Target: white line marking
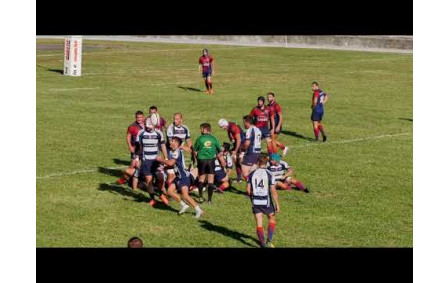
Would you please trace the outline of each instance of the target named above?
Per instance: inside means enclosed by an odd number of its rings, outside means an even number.
[[[326,142],[326,144],[338,144],[356,142],[368,140],[378,139],[392,137],[404,136],[408,135],[412,135],[414,133],[407,132],[409,133],[390,134],[386,135],[374,136],[362,138],[353,139],[336,141],[332,142]],[[83,173],[89,173],[98,171],[98,169],[84,169],[86,170],[81,170],[70,172],[57,173],[44,176],[37,176],[36,179],[43,179],[55,177],[66,176],[78,174]],[[296,148],[305,147],[309,146],[322,145],[322,143],[316,144],[318,143],[308,143],[310,144],[295,146],[293,145],[288,147],[292,148]],[[128,167],[126,166],[118,166],[120,167],[117,167],[105,168],[111,170],[118,169],[122,169]]]
[[[71,172],[65,172],[52,174],[44,176],[37,176],[36,179],[44,179],[49,178],[62,176],[66,176],[85,173],[97,172],[98,171],[98,167],[97,169],[89,169],[79,170]],[[118,166],[120,167],[116,167],[104,168],[110,170],[118,169],[122,169],[127,167],[129,166]]]
[[[95,87],[91,88],[75,88],[57,89],[58,88],[54,89],[49,89],[50,92],[54,92],[67,91],[71,91],[84,90],[88,90],[99,89],[99,87]]]
[[[403,136],[411,135],[414,133],[407,132],[409,133],[390,134],[386,135],[374,136],[369,137],[352,139],[335,141],[331,141],[325,142],[325,144],[339,144],[349,143],[362,141],[369,140],[379,139],[383,138]],[[309,144],[294,146],[296,145],[288,146],[292,148],[297,148],[304,147],[320,145],[324,144],[324,143],[309,143]]]

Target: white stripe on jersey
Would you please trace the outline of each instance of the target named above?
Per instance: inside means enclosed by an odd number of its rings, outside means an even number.
[[[162,132],[156,129],[151,132],[149,132],[145,130],[140,130],[136,138],[136,143],[140,143],[142,147],[143,150],[142,155],[142,160],[155,160],[158,154],[159,150],[161,144],[165,143]]]
[[[170,124],[167,130],[167,137],[169,138],[178,137],[184,142],[185,140],[190,138],[190,132],[187,126],[183,125],[179,126],[180,127],[173,125],[175,124]]]
[[[274,165],[269,162],[267,164],[267,168],[268,170],[271,174],[273,178],[277,181],[280,179],[280,176],[284,175],[286,170],[287,171],[290,168],[288,164],[285,161],[281,160],[278,165]]]
[[[246,132],[246,140],[249,140],[250,142],[249,148],[247,149],[247,153],[260,153],[261,151],[261,144],[262,134],[260,130],[261,129],[259,129],[253,125],[252,124]]]

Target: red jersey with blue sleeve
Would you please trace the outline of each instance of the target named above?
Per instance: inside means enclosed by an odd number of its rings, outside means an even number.
[[[270,115],[270,112],[268,108],[266,107],[263,109],[261,109],[261,108],[257,106],[253,108],[249,115],[253,118],[257,119],[256,120],[255,125],[256,127],[262,129],[260,128],[268,127]]]
[[[202,71],[205,72],[209,72],[209,70],[211,70],[212,65],[211,65],[213,61],[213,57],[209,56],[211,55],[207,55],[205,56],[201,56],[199,59],[199,63],[202,67]]]
[[[280,118],[279,114],[283,113],[282,112],[282,109],[280,105],[276,102],[275,102],[268,105],[270,114],[270,117],[274,116],[275,126],[277,126],[280,120]]]
[[[235,123],[231,122],[230,121],[228,127],[227,131],[229,139],[233,142],[236,142],[236,136],[240,136],[242,143],[245,139],[245,135],[244,132],[240,126]]]
[[[323,112],[324,110],[323,102],[324,98],[328,95],[325,92],[320,89],[319,89],[315,91],[314,91],[312,103],[313,107],[313,111],[318,112]],[[315,105],[315,100],[317,97],[317,102]]]
[[[139,132],[139,131],[143,129],[143,127],[135,121],[135,122],[130,125],[127,130],[127,134],[131,134],[131,145],[133,145],[134,146],[136,142],[136,138]]]

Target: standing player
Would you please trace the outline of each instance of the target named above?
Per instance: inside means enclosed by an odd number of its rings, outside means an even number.
[[[199,71],[203,73],[202,74],[203,78],[205,79],[206,93],[211,94],[213,94],[214,90],[213,90],[211,77],[213,73],[212,68],[213,70],[214,62],[213,57],[209,55],[209,53],[207,49],[203,49],[203,54],[199,59]]]
[[[269,108],[270,114],[271,128],[270,132],[272,140],[273,150],[274,153],[277,153],[277,147],[281,148],[283,152],[283,156],[287,155],[288,148],[278,140],[278,136],[281,131],[283,123],[283,115],[281,106],[275,101],[275,94],[269,91],[268,96],[268,104],[267,108]]]
[[[189,188],[191,184],[190,179],[190,173],[186,170],[184,157],[183,155],[183,151],[179,148],[182,142],[180,138],[175,137],[171,139],[170,146],[170,150],[168,153],[168,160],[164,160],[162,157],[158,156],[156,160],[166,165],[173,167],[175,172],[175,178],[174,183],[171,183],[168,189],[168,195],[172,197],[176,201],[180,203],[182,207],[178,214],[180,215],[186,212],[189,207],[189,205],[195,209],[196,213],[195,217],[199,219],[203,212],[200,207],[196,203],[189,195]],[[182,194],[179,197],[179,191]],[[183,202],[184,199],[187,203]]]
[[[163,133],[155,129],[148,117],[145,122],[145,129],[139,132],[136,138],[137,149],[136,150],[136,167],[140,168],[140,172],[145,178],[147,189],[150,196],[150,205],[153,206],[157,203],[154,198],[155,195],[153,185],[153,176],[163,180],[163,171],[158,170],[160,163],[156,161],[159,150],[160,148],[165,159],[167,158],[167,151],[164,138]],[[159,196],[163,202],[168,205],[169,201],[164,194],[163,182],[157,182],[163,186],[158,189],[163,193]]]
[[[272,153],[273,151],[272,143],[271,138],[271,133],[268,127],[268,126],[270,119],[270,113],[269,109],[265,106],[265,101],[264,97],[260,96],[257,100],[258,105],[252,109],[252,110],[249,115],[249,116],[255,120],[255,126],[260,129],[260,130],[262,134],[262,138],[266,140],[268,153]]]
[[[135,156],[135,140],[137,135],[139,131],[145,128],[144,121],[145,120],[144,115],[142,111],[136,111],[135,116],[136,120],[128,127],[126,137],[126,142],[128,146],[130,153],[131,159],[131,163],[129,167],[130,171],[134,171],[135,165],[134,154]],[[116,181],[116,183],[121,184],[125,184],[127,180],[130,176],[125,172],[124,177]]]
[[[167,130],[166,129],[166,123],[165,119],[160,116],[160,117],[158,125],[155,126],[155,130],[156,129],[160,131],[163,132],[163,129]],[[149,109],[149,118],[153,113],[159,114],[156,106],[151,106]]]
[[[328,99],[328,95],[320,89],[317,82],[313,82],[312,85],[313,94],[312,103],[312,107],[311,105],[312,111],[311,118],[313,126],[315,138],[316,141],[319,141],[319,132],[323,133],[322,134],[323,141],[324,143],[327,139],[324,129],[321,123],[324,113],[324,105]]]
[[[248,115],[243,117],[243,122],[246,129],[247,129],[246,134],[245,141],[243,145],[243,151],[245,151],[242,163],[242,173],[245,180],[247,181],[250,173],[256,166],[259,154],[261,153],[261,144],[262,134],[260,130],[253,125],[253,119]]]
[[[221,145],[217,139],[211,133],[211,125],[207,123],[200,124],[201,136],[195,141],[194,148],[194,152],[197,156],[198,163],[199,179],[198,187],[199,197],[199,202],[202,203],[204,198],[202,196],[205,178],[207,177],[208,185],[208,203],[211,204],[214,187],[215,160],[217,155],[216,152],[219,152],[218,156],[222,155],[222,149]]]
[[[275,213],[280,213],[280,207],[278,201],[277,190],[276,192],[274,179],[266,168],[268,158],[265,154],[261,154],[258,158],[258,168],[250,174],[247,186],[247,194],[251,197],[252,203],[252,210],[255,217],[256,227],[256,231],[261,247],[274,247],[272,242],[275,229]],[[269,222],[268,227],[267,240],[265,244],[263,225],[263,214],[267,215]]]
[[[241,182],[241,178],[242,172],[240,158],[239,158],[241,151],[241,147],[245,139],[245,134],[243,130],[240,126],[233,122],[228,122],[226,119],[222,118],[218,121],[218,125],[224,130],[227,130],[228,136],[230,140],[233,144],[233,148],[230,151],[234,162],[236,166],[237,176],[237,182]]]
[[[267,169],[272,175],[274,179],[277,188],[287,190],[291,190],[291,184],[293,184],[297,189],[306,193],[309,193],[309,189],[302,184],[299,180],[292,177],[291,176],[293,172],[292,168],[286,162],[281,160],[280,156],[277,154],[270,154],[270,160],[267,165]]]

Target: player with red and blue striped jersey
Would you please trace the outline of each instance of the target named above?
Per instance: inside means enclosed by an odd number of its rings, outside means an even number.
[[[312,122],[314,131],[315,139],[317,142],[319,139],[319,132],[323,133],[322,134],[324,143],[327,139],[324,129],[321,122],[323,118],[324,112],[324,105],[328,99],[328,95],[324,91],[320,89],[317,82],[313,82],[312,85],[313,95],[311,109],[312,107],[312,111],[311,118]]]
[[[203,79],[204,77],[205,79],[206,93],[211,94],[213,94],[214,90],[213,90],[211,77],[213,73],[214,60],[212,56],[210,56],[208,51],[207,49],[203,49],[203,54],[199,59],[199,67],[202,72]]]
[[[259,96],[257,100],[257,106],[253,108],[249,115],[250,117],[254,119],[255,126],[260,130],[262,134],[262,138],[266,140],[268,153],[272,153],[273,152],[273,148],[271,138],[271,132],[269,129],[270,116],[271,116],[269,108],[265,106],[265,100],[263,96]]]
[[[273,92],[269,92],[267,97],[268,97],[268,107],[270,112],[271,130],[271,134],[273,150],[273,153],[277,153],[277,147],[281,148],[283,152],[283,156],[287,155],[288,148],[282,143],[277,139],[282,129],[283,123],[283,115],[281,106],[277,103],[275,99],[275,95]]]

